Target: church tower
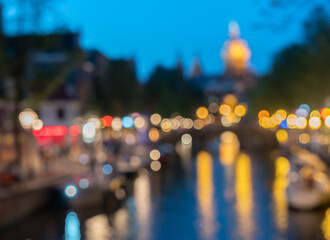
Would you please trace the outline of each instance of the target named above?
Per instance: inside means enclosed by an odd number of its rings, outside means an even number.
[[[195,78],[197,77],[201,77],[202,75],[202,68],[200,62],[199,57],[195,56],[193,59],[193,62],[191,72],[191,77]]]
[[[229,22],[229,35],[230,39],[226,41],[223,48],[221,52],[221,56],[225,64],[227,73],[236,74],[240,75],[247,71],[249,67],[251,52],[246,41],[240,38],[240,30],[239,25],[234,21]]]

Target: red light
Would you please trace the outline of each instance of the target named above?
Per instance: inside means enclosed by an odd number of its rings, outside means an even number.
[[[33,130],[33,135],[36,137],[61,137],[66,135],[67,133],[67,128],[64,126],[45,126],[38,130]]]
[[[76,136],[80,134],[80,127],[76,125],[72,125],[69,129],[69,134],[72,136]]]
[[[111,116],[107,115],[103,117],[102,120],[102,124],[107,127],[110,127],[112,123],[113,118]]]
[[[321,113],[321,117],[324,121],[327,116],[330,116],[330,108],[326,107],[322,108],[320,112]]]

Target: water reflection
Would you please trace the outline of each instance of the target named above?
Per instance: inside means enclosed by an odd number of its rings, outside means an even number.
[[[127,209],[126,208],[122,208],[118,210],[117,210],[114,216],[113,226],[114,230],[114,235],[115,235],[114,239],[126,239],[128,234],[128,229],[130,229],[129,222],[129,214]]]
[[[287,175],[289,171],[290,167],[289,161],[284,157],[280,157],[276,160],[275,165],[275,178],[273,188],[274,210],[274,216],[276,224],[278,229],[281,233],[285,233],[287,229],[288,225],[288,209],[286,192],[286,188],[288,184]]]
[[[85,234],[86,236],[86,240],[103,240],[110,239],[112,231],[109,225],[109,223],[108,218],[106,214],[99,214],[85,221],[86,230]]]
[[[139,175],[135,181],[134,186],[134,197],[136,208],[136,214],[138,227],[136,239],[141,239],[145,240],[151,238],[151,210],[152,210],[150,194],[150,183],[148,173],[144,171],[142,171]]]
[[[239,141],[237,137],[233,132],[227,131],[222,133],[220,137],[221,141],[220,145],[219,146],[219,158],[221,163],[226,166],[228,165],[232,165],[237,157],[239,150],[240,146]]]
[[[76,213],[72,211],[70,211],[67,215],[65,221],[65,240],[80,240],[81,236],[80,231],[80,223]]]
[[[201,239],[215,239],[216,224],[215,219],[216,219],[215,214],[215,207],[213,195],[213,191],[214,191],[212,158],[210,154],[205,151],[200,151],[197,156],[197,194],[198,204],[199,222],[198,220],[200,231],[200,235]]]
[[[242,239],[248,239],[246,240],[254,239],[253,235],[255,226],[253,215],[253,211],[254,207],[252,186],[251,175],[251,165],[249,156],[244,153],[240,153],[237,159],[236,166],[236,181],[235,185],[236,199],[236,209],[237,215],[238,233]]]
[[[328,208],[326,212],[325,218],[322,224],[322,229],[324,236],[324,237],[326,240],[330,240],[330,208]]]

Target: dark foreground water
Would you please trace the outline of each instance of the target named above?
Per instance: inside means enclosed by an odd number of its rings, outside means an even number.
[[[101,205],[96,207],[82,210],[54,209],[46,209],[27,218],[20,223],[0,234],[1,240],[28,239],[38,240],[59,239],[73,240],[84,239],[94,240],[113,239],[139,239],[143,240],[152,239],[227,239],[266,240],[295,239],[299,240],[316,239],[329,239],[330,229],[330,213],[326,219],[326,209],[308,212],[300,212],[289,210],[287,206],[285,188],[287,184],[285,174],[287,170],[275,162],[254,154],[240,152],[233,164],[235,146],[214,142],[208,146],[207,150],[197,152],[191,156],[189,147],[184,147],[179,150],[182,158],[178,161],[174,161],[164,164],[160,172],[155,173],[142,170],[132,184],[132,193],[126,200],[123,206],[111,217],[102,210]]]

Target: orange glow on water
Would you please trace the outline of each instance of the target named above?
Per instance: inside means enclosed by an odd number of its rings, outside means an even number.
[[[233,132],[227,131],[221,134],[221,142],[219,145],[219,156],[220,162],[224,165],[232,165],[237,157],[240,147],[240,145],[237,137]]]
[[[238,157],[236,164],[236,181],[235,185],[236,201],[236,207],[238,226],[238,232],[242,239],[246,239],[250,240],[254,239],[253,235],[255,227],[253,215],[253,211],[254,207],[252,186],[251,171],[251,165],[249,156],[243,153],[241,153]]]
[[[286,188],[288,184],[287,175],[289,171],[290,167],[289,160],[284,157],[280,157],[276,160],[275,165],[275,180],[273,186],[274,213],[275,215],[275,222],[278,228],[281,232],[285,232],[287,230],[288,224],[288,208],[287,203]]]
[[[199,226],[201,229],[201,239],[215,239],[214,235],[216,230],[215,221],[214,207],[213,188],[213,171],[212,158],[210,154],[205,151],[200,151],[197,156],[197,190],[198,208],[198,212],[200,216],[199,222]]]

